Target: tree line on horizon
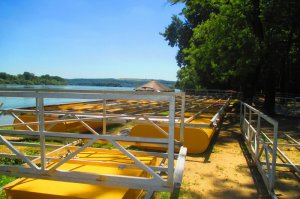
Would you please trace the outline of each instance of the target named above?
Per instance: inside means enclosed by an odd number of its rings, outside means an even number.
[[[28,85],[66,85],[67,83],[67,81],[65,79],[58,76],[51,76],[47,74],[45,75],[37,76],[32,73],[28,72],[24,72],[23,74],[13,75],[2,72],[0,72],[0,84],[9,84]]]
[[[251,103],[256,92],[262,92],[265,94],[264,111],[270,114],[274,114],[275,98],[275,92],[288,93],[300,93],[300,5],[300,0],[214,0],[210,1],[204,0],[169,0],[170,4],[183,3],[185,6],[179,15],[174,15],[171,22],[161,34],[172,48],[175,46],[179,48],[176,58],[179,69],[177,75],[177,86],[183,90],[188,89],[233,89],[243,92],[244,101]]]
[[[28,72],[24,72],[23,74],[13,75],[2,72],[0,72],[0,84],[6,84],[29,85],[68,85],[91,86],[95,86],[118,87],[136,87],[146,83],[151,80],[147,79],[134,79],[126,78],[122,79],[108,78],[98,78],[94,79],[90,78],[83,78],[65,79],[61,77],[57,76],[51,76],[47,74],[45,75],[37,76],[32,73]],[[175,88],[175,81],[161,80],[157,80],[160,82],[171,88]]]
[[[67,79],[68,84],[71,85],[76,85],[95,86],[99,86],[118,87],[137,87],[146,83],[151,80],[149,79],[131,79],[129,78],[125,79],[105,78],[99,78],[95,79],[85,78],[86,79],[80,78],[77,78],[73,79]],[[163,84],[171,88],[174,88],[175,86],[175,81],[161,80],[156,80]]]

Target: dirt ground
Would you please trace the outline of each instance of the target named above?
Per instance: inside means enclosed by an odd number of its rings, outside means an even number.
[[[247,152],[240,133],[238,124],[234,115],[228,115],[212,143],[209,150],[205,154],[197,156],[188,156],[186,162],[183,181],[182,191],[186,191],[192,194],[186,198],[257,198],[267,198],[267,191],[261,179],[254,179],[252,174],[254,171],[254,176],[257,176],[256,172],[251,164],[250,156]]]
[[[228,113],[225,118],[219,130],[215,135],[208,151],[200,155],[188,155],[186,161],[182,185],[180,191],[179,198],[226,198],[230,199],[235,198],[239,198],[244,199],[249,198],[270,198],[262,179],[243,141],[239,126],[239,118],[233,113]],[[287,170],[278,169],[277,174],[276,188],[275,193],[279,199],[292,198],[300,198],[300,182],[292,173]],[[168,198],[163,193],[156,193],[153,198]]]

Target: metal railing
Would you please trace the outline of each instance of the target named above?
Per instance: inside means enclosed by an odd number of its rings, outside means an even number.
[[[276,113],[284,115],[299,116],[300,114],[300,97],[276,97],[275,100],[275,109]]]
[[[175,145],[181,146],[180,142],[175,141],[174,133],[175,121],[179,120],[184,121],[184,93],[166,93],[99,91],[76,90],[20,89],[6,89],[0,91],[0,97],[32,98],[36,99],[36,109],[11,109],[1,110],[1,114],[11,114],[19,123],[2,125],[1,124],[0,128],[4,128],[12,127],[12,129],[0,129],[0,143],[13,153],[1,152],[0,157],[18,158],[26,164],[17,166],[15,165],[0,165],[0,173],[6,175],[22,177],[28,177],[53,180],[84,183],[100,185],[123,187],[146,190],[148,192],[146,198],[150,197],[154,191],[170,191],[181,182],[186,153],[186,149],[182,147],[178,156],[174,152]],[[108,101],[117,99],[130,100],[140,100],[163,101],[168,103],[168,117],[161,118],[148,116],[142,114],[130,116],[127,114],[111,114],[107,113]],[[107,123],[128,121],[133,120],[148,122],[158,128],[162,134],[166,135],[166,139],[110,135],[107,131]],[[46,98],[69,99],[98,100],[102,105],[102,113],[84,113],[53,111],[46,110],[44,104]],[[147,173],[151,177],[125,176],[110,174],[99,174],[84,172],[61,170],[62,166],[69,162],[73,162],[87,164],[108,165],[118,165],[118,168],[124,168],[139,169]],[[115,150],[110,150],[109,153],[118,153],[124,155],[134,163],[131,164],[124,164],[112,162],[90,162],[76,158],[76,156],[86,149],[93,150],[98,150],[91,146],[100,140],[109,143],[115,147]],[[56,124],[78,121],[92,134],[85,134],[65,132],[53,132],[51,130]],[[122,142],[131,143],[148,143],[165,146],[167,152],[157,152],[137,151],[129,150],[122,145]],[[167,160],[167,166],[158,166],[148,165],[142,162],[138,157],[140,155],[149,155]],[[19,145],[28,146],[38,146],[40,152],[38,156],[27,155],[18,148]],[[9,139],[9,136],[20,137],[31,137],[39,140],[39,143],[27,143],[15,142]],[[182,97],[181,106],[181,118],[175,118],[175,97]],[[97,121],[103,123],[102,132],[100,133],[89,125],[86,121]],[[19,115],[27,113],[35,115],[37,121],[25,122]],[[48,139],[53,140],[60,139],[69,140],[69,143],[59,145],[47,144]],[[155,121],[167,120],[168,128],[168,132],[166,132],[155,123]],[[183,137],[184,123],[181,121],[181,136],[180,141],[183,142]],[[45,120],[49,115],[55,115],[57,119]],[[167,178],[160,176],[160,172],[167,173]],[[179,157],[177,164],[175,169],[175,157]],[[64,153],[60,159],[55,156]],[[26,129],[17,130],[21,126]]]
[[[240,122],[242,134],[244,138],[247,147],[250,152],[261,175],[267,188],[270,195],[275,198],[274,189],[276,174],[277,143],[278,126],[278,122],[254,108],[247,104],[241,101],[240,110]],[[272,134],[273,140],[267,137],[265,133],[266,131],[270,131]],[[263,128],[263,124],[268,128]]]

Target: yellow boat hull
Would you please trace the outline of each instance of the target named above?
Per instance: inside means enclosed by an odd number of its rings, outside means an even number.
[[[203,153],[208,147],[211,141],[215,131],[215,128],[201,128],[185,127],[184,130],[184,146],[187,147],[187,152],[193,154],[199,153]],[[138,124],[131,129],[130,136],[135,137],[158,138],[168,138],[163,134],[161,133],[159,129],[158,129],[152,125]],[[166,148],[153,144],[150,145],[146,143],[136,143],[135,146],[136,146],[144,148],[160,150],[166,150]],[[180,139],[180,127],[175,127],[175,139],[179,141]],[[164,126],[160,126],[164,131],[168,132],[168,127]]]
[[[78,133],[82,133],[89,132],[89,130],[82,124],[78,121],[68,121],[64,122],[60,122],[53,125],[53,123],[46,123],[45,125],[45,129],[46,131],[57,132],[63,132]],[[103,124],[102,121],[85,121],[85,123],[95,130],[99,130],[103,128]],[[35,115],[31,115],[25,114],[18,117],[22,120],[22,121],[26,123],[35,122],[37,121]],[[50,117],[45,117],[45,122],[59,120],[59,117],[52,116]],[[28,130],[28,128],[24,125],[20,126],[14,126],[15,130]],[[30,124],[32,125],[27,125],[34,130],[37,130],[37,125],[35,124]],[[15,118],[14,123],[15,124],[20,124],[21,122],[16,119]],[[109,123],[106,125],[110,125]]]
[[[72,199],[120,199],[120,198],[124,199],[141,198],[142,190],[131,189],[127,188],[118,187],[102,186],[90,184],[66,182],[50,180],[27,178],[20,178],[15,181],[7,185],[3,188],[5,191],[8,199],[22,199],[26,198],[31,199]],[[117,166],[109,166],[93,165],[81,163],[66,163],[59,167],[60,170],[78,172],[85,172],[99,174],[106,174],[149,178],[150,176],[148,173],[140,169],[133,169],[127,168],[121,169]],[[92,151],[86,151],[78,154],[78,158],[81,160],[100,161],[109,161],[107,162],[118,160],[118,163],[133,163],[130,159],[124,155],[110,153],[106,150],[102,151],[98,149],[98,152]],[[155,166],[158,162],[156,157],[150,156],[139,156],[140,161],[147,165]]]

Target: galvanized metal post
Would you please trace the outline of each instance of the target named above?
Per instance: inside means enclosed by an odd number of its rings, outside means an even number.
[[[240,101],[240,125],[242,128],[242,113],[243,103],[244,102]]]
[[[151,191],[171,191],[173,186],[183,173],[184,161],[179,158],[186,155],[180,152],[176,165],[174,169],[175,127],[175,112],[176,96],[186,97],[181,93],[153,93],[119,92],[112,92],[77,90],[79,91],[69,90],[65,91],[57,90],[19,90],[19,92],[0,92],[0,96],[17,97],[27,97],[36,100],[36,110],[16,110],[16,112],[35,113],[37,121],[15,124],[13,126],[34,126],[33,131],[29,130],[0,130],[1,133],[10,133],[21,136],[39,136],[40,143],[26,143],[26,146],[33,146],[40,147],[41,154],[40,157],[26,156],[16,150],[13,145],[7,142],[4,144],[11,148],[15,155],[20,157],[32,168],[22,165],[16,168],[11,166],[1,166],[0,171],[16,176],[21,176],[51,180],[58,180],[70,182],[75,182],[109,186],[125,187],[135,189],[141,189]],[[162,101],[166,104],[169,104],[169,130],[168,139],[124,136],[113,136],[93,134],[85,134],[62,132],[49,132],[46,130],[55,126],[53,124],[70,121],[81,122],[83,125],[87,120],[96,121],[103,120],[103,130],[106,134],[106,126],[107,122],[111,122],[111,118],[116,116],[106,114],[106,104],[106,100],[115,100],[113,99],[138,100],[149,100]],[[81,164],[90,160],[78,160],[74,157],[95,142],[97,140],[105,140],[115,145],[118,149],[112,150],[111,154],[120,153],[131,159],[135,163],[125,164],[117,162],[105,163],[107,162],[99,163],[101,165],[119,165],[127,167],[140,168],[154,177],[150,178],[140,176],[123,176],[104,173],[98,174],[87,172],[71,171],[57,168],[69,161],[77,162]],[[67,113],[67,115],[72,115],[72,118],[61,117],[56,120],[51,121],[46,118],[51,115],[65,116],[66,113],[58,111],[46,111],[43,100],[52,98],[85,99],[94,99],[96,100],[103,99],[103,112],[103,116],[99,113]],[[135,152],[129,151],[120,145],[119,142],[126,142],[151,143],[161,145],[169,144],[167,153],[153,152]],[[168,168],[148,165],[139,159],[137,155],[144,155],[144,154],[162,158],[168,158]],[[78,141],[64,146],[58,145],[52,147],[59,147],[59,150],[54,150],[46,154],[46,147],[51,146],[45,144],[46,139],[50,137],[56,139],[69,139]],[[80,142],[84,139],[91,140],[83,146],[72,146]],[[46,158],[56,164],[52,167],[47,169]],[[161,177],[157,172],[168,172],[168,180]],[[159,121],[168,122],[166,117],[161,118],[153,117],[153,121]],[[124,115],[124,121],[136,118]],[[123,121],[122,116],[116,117],[116,121]],[[63,158],[55,157],[62,152]],[[184,97],[182,107],[183,109],[186,102]],[[41,162],[41,166],[37,167],[36,162]],[[74,151],[70,153],[65,151],[69,149]],[[185,117],[182,113],[180,117]],[[85,127],[91,128],[87,124]],[[36,159],[30,160],[32,158]]]
[[[272,175],[269,177],[271,178],[270,181],[270,190],[272,190],[273,191],[275,183],[276,173],[276,168],[277,152],[277,145],[278,129],[278,123],[276,120],[274,123],[274,130],[273,128],[274,132],[273,142],[272,159]]]
[[[175,135],[174,137],[175,115],[175,96],[171,96],[169,102],[169,128],[168,147],[168,182],[169,186],[173,186],[174,176],[174,141]]]
[[[46,164],[45,153],[45,143],[44,126],[44,98],[38,93],[37,92],[36,102],[37,102],[38,116],[38,130],[40,134],[40,141],[41,165],[41,170],[44,171],[45,169]]]
[[[182,98],[181,103],[181,119],[180,134],[180,142],[182,146],[184,143],[184,129],[185,121],[184,123],[185,108],[185,93],[183,93],[181,97]]]
[[[257,122],[257,128],[255,138],[256,138],[255,149],[255,163],[257,163],[259,157],[259,153],[260,139],[261,123],[261,114],[259,111],[257,114],[258,117]]]
[[[251,143],[250,136],[250,132],[251,128],[250,128],[252,121],[252,113],[250,107],[249,110],[249,117],[248,124],[247,135],[249,144],[251,144],[250,141]]]
[[[106,134],[106,130],[107,132],[106,127],[106,100],[103,100],[103,134]]]
[[[245,139],[246,135],[246,131],[245,124],[246,112],[247,114],[246,110],[246,106],[243,102],[244,109],[243,118],[243,134]]]
[[[36,112],[36,121],[39,122],[39,112],[38,107],[39,101],[37,95],[38,97],[38,91],[36,91],[35,93],[36,99],[35,97],[36,103],[36,110],[35,108]],[[37,132],[39,129],[39,125],[36,125]]]

